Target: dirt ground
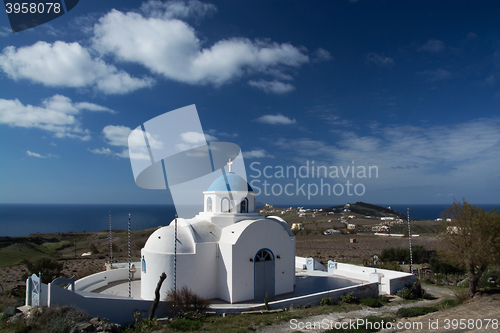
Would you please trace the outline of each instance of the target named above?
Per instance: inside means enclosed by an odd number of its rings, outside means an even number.
[[[418,325],[422,324],[423,332],[445,333],[446,332],[500,332],[500,294],[485,295],[475,298],[468,302],[457,307],[406,320],[400,320],[411,329],[399,329],[382,330],[383,333],[396,332],[415,332]],[[466,328],[459,329],[461,324],[466,326]],[[496,328],[495,326],[493,320],[496,320]],[[410,322],[411,324],[406,324],[406,322]],[[485,327],[489,324],[488,328]]]
[[[475,297],[469,301],[457,307],[442,311],[432,313],[427,315],[409,319],[399,318],[393,323],[394,328],[381,330],[382,333],[403,332],[430,332],[434,333],[457,332],[500,332],[500,329],[493,326],[490,320],[489,326],[486,330],[487,319],[495,319],[500,320],[500,294],[494,294]],[[298,324],[300,321],[304,325],[316,323],[345,322],[354,321],[369,316],[394,316],[394,313],[401,308],[405,307],[428,306],[442,301],[444,298],[453,296],[452,290],[443,287],[439,287],[428,285],[424,285],[424,289],[435,299],[395,305],[394,303],[400,300],[398,297],[394,297],[391,303],[379,308],[375,308],[365,307],[360,310],[348,312],[336,312],[304,318],[302,318],[293,324]],[[289,321],[278,325],[268,326],[258,331],[260,333],[288,333],[293,331],[314,332],[325,332],[327,328],[296,330]],[[465,323],[472,319],[471,328],[453,330],[453,319],[461,320],[463,318]],[[410,327],[410,329],[397,329],[398,322],[401,327]],[[477,329],[480,322],[483,325],[481,329]],[[433,322],[433,326],[429,328],[429,322]],[[420,330],[420,322],[422,326]]]
[[[393,247],[400,247],[409,248],[409,243],[408,238],[398,237],[376,236],[372,234],[339,234],[337,235],[316,235],[300,236],[296,237],[296,255],[303,257],[314,257],[315,259],[324,261],[331,260],[347,260],[368,258],[376,254],[380,255],[383,249]],[[427,251],[436,249],[438,242],[437,238],[430,236],[422,236],[412,238],[412,246],[423,245]],[[351,239],[355,239],[356,243],[351,243]]]
[[[377,236],[369,234],[324,235],[318,234],[312,234],[308,235],[296,235],[296,255],[303,257],[312,257],[325,263],[329,260],[348,261],[356,260],[360,262],[364,259],[372,257],[375,254],[380,254],[383,249],[393,247],[408,247],[408,239],[400,237],[391,237]],[[109,261],[109,257],[101,254],[84,258],[70,259],[59,259],[58,262],[64,262],[64,268],[63,273],[69,277],[76,275],[77,279],[105,269],[104,263]],[[0,269],[0,292],[14,288],[15,286],[24,284],[23,275],[27,273],[25,264],[21,264]],[[414,237],[411,244],[416,245],[422,245],[428,250],[434,250],[437,245],[437,238],[429,236]],[[122,255],[119,257],[115,257],[113,262],[126,262],[127,258]],[[351,239],[355,239],[356,243],[351,243]],[[134,261],[140,260],[137,258],[131,259]]]
[[[75,275],[76,279],[101,271],[105,270],[105,263],[109,260],[105,259],[100,259],[88,258],[82,259],[79,258],[75,259],[70,259],[58,260],[58,262],[63,262],[64,266],[62,273],[68,277]],[[0,292],[1,292],[13,289],[18,286],[24,286],[25,282],[22,276],[28,273],[25,264],[21,264],[19,265],[11,266],[0,269]],[[128,258],[117,258],[117,262],[125,262]],[[138,261],[138,259],[134,259],[134,261]]]

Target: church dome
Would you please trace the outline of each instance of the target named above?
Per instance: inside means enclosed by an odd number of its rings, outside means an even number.
[[[225,174],[226,178],[227,176],[227,181],[229,186],[229,190],[226,185],[226,181],[224,175],[217,178],[211,185],[208,190],[209,191],[246,191],[251,192],[253,190],[249,184],[241,177],[231,172]]]
[[[173,254],[175,250],[174,245],[175,234],[174,221],[169,225],[158,229],[152,233],[145,244],[144,251],[167,254]],[[177,246],[177,253],[195,253],[195,241],[190,226],[186,223],[184,219],[178,218],[178,228],[177,237],[178,241]]]

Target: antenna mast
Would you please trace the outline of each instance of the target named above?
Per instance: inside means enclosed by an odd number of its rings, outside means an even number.
[[[177,252],[177,213],[175,216],[175,220],[174,227],[175,225],[174,244],[174,284],[174,295],[176,295],[176,270]]]
[[[410,250],[410,264],[411,272],[413,275],[413,264],[412,249],[411,236],[410,221],[410,217],[409,208],[407,208],[408,227],[409,242]]]
[[[109,210],[109,231],[110,249],[110,268],[112,271],[113,267],[113,257],[112,240],[112,231],[111,218],[111,214]]]
[[[129,212],[128,227],[128,292],[129,296],[127,297],[131,297],[131,254],[130,239],[131,227],[131,223],[130,218],[131,214]]]

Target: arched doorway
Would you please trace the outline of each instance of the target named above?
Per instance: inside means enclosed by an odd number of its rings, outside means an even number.
[[[254,259],[254,298],[257,300],[261,300],[265,298],[267,292],[269,298],[274,296],[275,290],[275,267],[274,256],[271,250],[267,249],[261,249],[256,255]]]

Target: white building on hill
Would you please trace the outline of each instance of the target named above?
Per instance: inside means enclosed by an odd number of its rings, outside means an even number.
[[[270,296],[293,292],[295,281],[295,238],[286,222],[278,217],[265,218],[255,211],[255,193],[244,179],[231,171],[216,179],[204,194],[204,210],[191,219],[178,218],[176,267],[175,274],[177,289],[186,286],[203,298],[218,298],[233,303],[255,299],[260,300],[264,298],[266,293]],[[142,261],[141,270],[141,299],[154,299],[154,292],[161,273],[165,272],[167,276],[160,293],[163,300],[166,296],[166,291],[174,287],[174,242],[175,224],[173,220],[169,226],[163,227],[154,232],[149,238],[141,252]],[[231,203],[240,202],[237,206]]]

